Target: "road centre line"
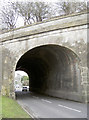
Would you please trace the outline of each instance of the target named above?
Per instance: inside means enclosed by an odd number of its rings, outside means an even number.
[[[51,103],[53,102],[43,99],[40,100],[50,103]]]
[[[33,97],[38,99],[40,97],[32,96]]]
[[[75,109],[65,106],[64,106],[60,104],[58,104],[59,107],[63,107],[68,109],[78,112],[82,112],[79,110]]]

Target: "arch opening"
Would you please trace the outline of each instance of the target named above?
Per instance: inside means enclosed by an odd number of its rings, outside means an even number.
[[[17,70],[16,72],[15,70],[15,75],[14,84],[15,94],[16,92],[29,91],[29,77],[27,73],[22,70]]]
[[[71,50],[65,47],[64,47],[57,45],[45,45],[43,46],[37,47],[30,50],[23,55],[19,60],[16,67],[16,70],[23,70],[27,72],[30,77],[30,84],[29,86],[31,91],[42,93],[53,96],[59,97],[63,97],[63,91],[66,95],[65,99],[67,97],[67,93],[74,92],[78,92],[79,88],[80,75],[79,66],[79,59],[77,55]],[[61,95],[60,93],[61,91]]]

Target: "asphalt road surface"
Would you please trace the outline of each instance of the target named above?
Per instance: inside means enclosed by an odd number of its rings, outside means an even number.
[[[20,105],[29,113],[30,113],[32,117],[39,118],[87,118],[87,105],[83,103],[76,102],[62,99],[46,96],[37,94],[30,92],[18,92],[17,95],[17,100]]]

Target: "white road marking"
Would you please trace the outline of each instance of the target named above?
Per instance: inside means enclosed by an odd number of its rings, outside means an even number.
[[[38,116],[37,116],[35,112],[35,114],[33,113],[27,112],[29,111],[25,109],[27,108],[23,107],[26,105],[22,105],[24,104],[20,102],[22,101],[17,101],[18,103],[22,108],[33,120],[40,120]],[[37,119],[35,119],[35,118],[36,118]]]
[[[59,107],[63,107],[68,109],[78,112],[82,112],[79,110],[75,109],[65,106],[58,104]]]
[[[53,102],[43,99],[40,100],[50,103],[51,103]]]
[[[22,106],[21,106],[26,113],[33,118],[35,118]]]
[[[40,97],[32,96],[33,97],[38,99]]]
[[[33,120],[36,120],[37,119],[37,120],[40,120],[39,117],[36,115],[36,113],[35,114],[34,113],[32,114],[28,112],[28,111],[22,106],[23,109]],[[34,118],[34,117],[36,117]],[[35,118],[37,118],[35,119]]]

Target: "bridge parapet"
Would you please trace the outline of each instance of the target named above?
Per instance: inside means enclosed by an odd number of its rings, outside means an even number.
[[[89,13],[81,13],[79,14],[75,14],[67,16],[61,17],[56,18],[54,19],[39,23],[27,26],[20,28],[15,29],[13,30],[0,35],[0,42],[2,42],[15,39],[27,36],[31,36],[34,35],[48,32],[58,30],[62,30],[68,28],[79,26],[85,25],[89,23],[88,18],[87,20],[88,14]]]

